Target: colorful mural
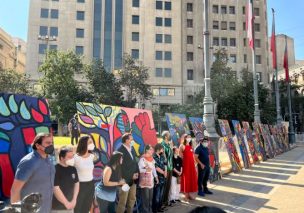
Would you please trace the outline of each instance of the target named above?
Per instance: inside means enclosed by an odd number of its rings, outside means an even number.
[[[250,126],[248,122],[243,121],[242,124],[243,126],[244,136],[246,136],[247,141],[249,148],[253,161],[253,163],[259,162],[258,153],[259,155],[259,146],[257,142],[256,144],[253,136],[252,133]]]
[[[121,146],[121,138],[124,133],[131,132],[135,142],[133,150],[137,156],[143,153],[145,144],[149,144],[154,146],[157,142],[157,138],[151,111],[147,110],[135,109],[90,103],[76,103],[77,110],[80,127],[82,133],[91,135],[94,141],[96,149],[95,149],[94,153],[96,157],[94,173],[94,179],[97,180],[101,179],[102,170],[107,163],[112,153]]]
[[[0,93],[0,177],[1,181],[0,190],[0,199],[10,198],[10,191],[13,181],[16,168],[21,158],[31,151],[31,144],[37,133],[43,132],[50,133],[51,129],[50,112],[46,100],[36,98],[22,95],[8,94]]]
[[[263,139],[264,143],[265,150],[268,156],[268,158],[273,158],[275,155],[275,153],[271,143],[271,141],[270,141],[265,129],[264,128],[264,124],[259,123],[258,126],[259,129]]]
[[[262,135],[260,130],[259,127],[258,123],[254,123],[256,122],[252,123],[254,134],[255,136],[255,140],[259,147],[259,151],[261,155],[263,161],[266,161],[267,159],[267,155],[265,149],[265,144],[264,146]]]
[[[219,179],[219,164],[217,156],[216,147],[212,142],[213,141],[209,140],[208,148],[209,150],[210,170],[210,174],[209,181],[212,182],[213,182]],[[194,117],[189,117],[189,120],[191,124],[195,137],[197,142],[204,137],[204,131],[206,128],[203,122],[203,120],[202,118]]]
[[[183,114],[170,113],[166,113],[166,119],[167,123],[174,145],[179,147],[180,141],[179,142],[180,137],[184,134],[190,134],[190,130],[187,121],[186,116]]]
[[[228,153],[232,166],[232,170],[233,172],[237,172],[241,171],[241,162],[234,143],[229,123],[227,120],[224,120],[218,119],[219,124],[222,135],[224,137],[224,141],[226,145]]]
[[[248,144],[246,144],[241,126],[239,121],[235,120],[232,120],[233,127],[236,135],[237,137],[238,142],[240,149],[241,155],[244,163],[244,167],[246,168],[250,168],[251,166],[250,160],[247,147],[248,147]]]
[[[284,149],[283,145],[279,139],[278,136],[276,127],[272,125],[268,125],[269,130],[271,134],[271,139],[272,137],[273,141],[276,145],[276,152],[279,154],[283,153]]]
[[[284,149],[284,151],[288,151],[290,149],[288,139],[288,131],[286,131],[286,129],[282,124],[278,124],[276,127],[278,135],[283,145]]]

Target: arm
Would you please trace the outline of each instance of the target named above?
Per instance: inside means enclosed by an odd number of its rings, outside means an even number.
[[[79,182],[77,182],[76,184],[75,182],[74,189],[73,198],[71,202],[72,202],[73,206],[74,209],[75,207],[77,202],[77,198],[79,193]]]
[[[15,203],[20,201],[20,192],[23,187],[25,183],[25,181],[23,181],[15,179],[12,186],[11,191],[11,203]]]
[[[184,146],[182,143],[179,148],[180,152],[179,151],[179,155],[183,160],[183,156]]]
[[[106,167],[104,171],[103,180],[103,182],[105,186],[119,186],[124,184],[124,181],[116,182],[114,182],[110,181],[110,176],[111,178],[112,171],[110,167]]]
[[[57,200],[63,204],[67,209],[71,209],[72,207],[71,203],[67,200],[65,196],[61,190],[59,186],[55,186],[53,192],[54,190],[54,194]]]
[[[68,130],[71,134],[72,129],[72,125],[71,122],[69,122],[68,126]]]
[[[205,165],[200,161],[197,154],[194,155],[196,162],[202,167],[200,168],[204,169]]]
[[[139,172],[142,173],[146,172],[146,167],[143,159],[142,157],[139,161],[138,165],[139,167]]]

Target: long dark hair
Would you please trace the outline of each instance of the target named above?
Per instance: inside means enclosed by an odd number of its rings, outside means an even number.
[[[79,156],[82,156],[87,152],[88,148],[88,140],[92,137],[88,136],[81,136],[83,137],[79,137],[81,138],[79,139],[77,147],[76,152]]]
[[[116,151],[115,151],[110,158],[109,163],[108,161],[107,166],[111,168],[111,169],[113,173],[113,169],[116,173],[117,172],[118,175],[121,179],[121,168],[120,161],[123,156],[123,153]],[[113,168],[114,167],[116,168]]]

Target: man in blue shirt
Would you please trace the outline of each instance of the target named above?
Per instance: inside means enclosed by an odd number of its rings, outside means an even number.
[[[12,186],[11,193],[11,203],[19,202],[21,200],[27,195],[33,193],[40,193],[42,196],[42,204],[39,212],[44,213],[48,213],[51,211],[52,203],[53,192],[54,182],[55,170],[54,166],[48,157],[48,156],[54,152],[53,140],[51,135],[44,133],[39,133],[35,138],[32,145],[33,151],[22,158],[17,167],[14,181]]]
[[[199,190],[198,195],[201,196],[205,196],[205,194],[214,194],[208,190],[207,183],[209,178],[210,172],[209,152],[208,147],[208,137],[205,136],[205,137],[199,140],[199,144],[197,146],[195,150],[195,159],[198,164],[198,188]],[[202,187],[203,185],[203,189]]]

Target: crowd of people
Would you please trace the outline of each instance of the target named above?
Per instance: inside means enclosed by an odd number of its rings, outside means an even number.
[[[42,204],[40,212],[47,213],[89,213],[93,202],[98,203],[100,213],[106,212],[131,213],[136,208],[142,213],[155,212],[162,212],[181,201],[181,194],[184,194],[183,198],[186,203],[198,196],[203,196],[212,194],[207,185],[210,171],[209,162],[208,141],[207,137],[200,139],[196,147],[193,147],[191,135],[181,135],[179,146],[173,146],[169,131],[163,131],[162,136],[162,142],[154,146],[146,145],[142,156],[138,159],[133,148],[134,141],[131,133],[127,133],[122,136],[122,144],[118,150],[113,153],[103,171],[101,181],[97,182],[93,181],[94,155],[90,152],[95,149],[94,142],[90,136],[83,136],[79,138],[75,155],[72,147],[62,147],[59,152],[59,162],[55,167],[47,156],[55,152],[51,135],[41,133],[36,136],[32,145],[33,151],[24,157],[20,162],[17,168],[11,192],[11,203],[17,202],[30,193],[39,192],[42,196]]]

